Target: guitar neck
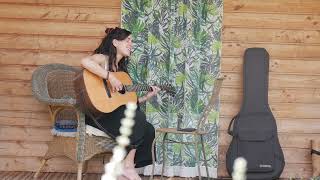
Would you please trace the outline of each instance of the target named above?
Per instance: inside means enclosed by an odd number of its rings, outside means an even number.
[[[133,92],[144,91],[152,91],[152,87],[147,85],[127,85],[123,87],[125,88],[125,90],[129,92]]]

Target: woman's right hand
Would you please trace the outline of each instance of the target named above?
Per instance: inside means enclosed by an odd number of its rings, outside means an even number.
[[[109,77],[108,79],[112,87],[112,90],[113,92],[122,90],[123,89],[123,85],[120,80],[119,80],[114,76],[112,72],[109,72]]]

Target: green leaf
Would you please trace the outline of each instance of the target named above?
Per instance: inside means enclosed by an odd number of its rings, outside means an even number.
[[[129,11],[127,9],[123,8],[122,12],[121,10],[122,16],[129,14]]]
[[[137,35],[138,34],[144,30],[145,26],[145,23],[141,20],[139,19],[135,21],[131,24],[131,28],[130,28],[132,33]]]
[[[194,31],[194,40],[196,45],[199,46],[204,45],[207,41],[209,37],[208,33],[206,33],[208,32],[202,29],[201,30],[199,26],[198,28],[195,28]],[[197,30],[198,29],[200,30]]]
[[[211,111],[208,116],[208,122],[211,123],[216,123],[216,121],[217,121],[219,116],[219,112],[217,111]]]
[[[173,40],[173,44],[174,48],[180,48],[181,46],[181,39],[177,37],[174,37]]]
[[[149,105],[148,107],[147,105],[146,112],[150,113],[154,113],[158,112],[158,109],[153,106],[154,105]]]
[[[211,88],[214,84],[214,80],[215,80],[213,76],[210,74],[205,74],[205,77],[204,77],[206,85],[209,85]]]
[[[200,112],[202,112],[204,108],[204,104],[202,100],[198,100],[197,105],[197,113]]]
[[[153,2],[154,1],[148,0],[144,0],[143,2],[145,10],[146,9],[147,9],[151,7]]]
[[[180,73],[178,75],[177,73],[176,80],[176,84],[179,86],[181,86],[184,81],[185,81],[186,77],[184,74]]]
[[[183,3],[179,3],[178,12],[179,15],[181,16],[187,13],[188,9],[188,6],[187,5]]]
[[[221,50],[221,41],[215,41],[212,45],[212,52],[214,53],[218,51],[220,48]]]
[[[207,6],[207,10],[210,15],[215,16],[219,13],[217,13],[217,9],[215,5],[215,4],[211,4]]]
[[[177,153],[179,153],[180,152],[182,148],[182,144],[177,144],[179,143],[173,145],[173,151]]]
[[[151,44],[157,44],[159,41],[156,36],[155,36],[151,33],[149,31],[148,36],[148,43]]]

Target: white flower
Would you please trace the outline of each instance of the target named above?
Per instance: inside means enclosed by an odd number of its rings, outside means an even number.
[[[128,127],[132,127],[133,126],[135,122],[131,119],[127,118],[123,118],[121,121],[122,126]]]
[[[136,110],[137,106],[137,104],[135,102],[130,102],[126,105],[127,109],[135,111],[133,110]]]
[[[244,158],[240,157],[239,157],[234,161],[233,170],[232,176],[233,180],[245,180],[246,178],[246,170],[247,162]]]
[[[119,130],[121,134],[126,136],[130,136],[132,132],[131,128],[123,126],[121,126]]]
[[[113,149],[113,153],[112,160],[117,161],[115,162],[120,162],[125,156],[126,155],[126,151],[125,149],[118,146]]]
[[[125,136],[119,136],[121,137],[117,137],[116,140],[119,145],[124,147],[128,145],[130,142],[129,138]]]
[[[128,118],[133,118],[135,114],[136,113],[131,111],[125,110],[125,116]]]

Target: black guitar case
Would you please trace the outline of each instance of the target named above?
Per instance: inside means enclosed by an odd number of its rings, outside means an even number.
[[[228,132],[233,138],[226,155],[226,162],[227,170],[230,175],[232,174],[234,160],[238,157],[244,157],[247,161],[247,179],[258,180],[270,180],[279,178],[285,165],[284,156],[278,138],[276,122],[268,103],[268,84],[269,62],[269,53],[263,48],[250,48],[245,51],[244,60],[244,75],[243,84],[244,82],[243,103],[240,112],[233,118],[229,125]]]

